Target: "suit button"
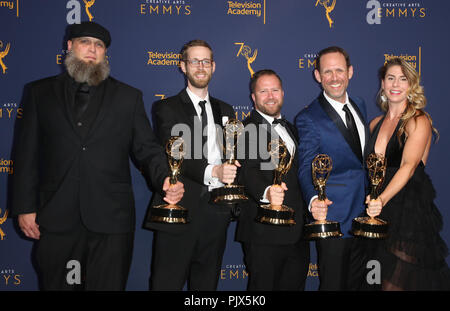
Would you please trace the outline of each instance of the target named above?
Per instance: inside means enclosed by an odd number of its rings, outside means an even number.
[[[79,127],[81,127],[83,125],[82,122],[78,122],[77,125]]]

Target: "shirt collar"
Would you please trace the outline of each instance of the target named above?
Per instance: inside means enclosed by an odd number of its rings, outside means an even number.
[[[266,120],[269,124],[273,124],[272,123],[275,118],[266,114],[265,114],[260,111],[256,109],[255,109],[265,120],[266,118]],[[276,119],[281,119],[281,114],[280,116]]]
[[[76,80],[72,77],[66,72],[66,78],[68,82],[68,86],[72,91],[76,92],[81,84],[81,83],[74,81]],[[106,79],[102,81],[96,86],[89,86],[89,90],[91,91],[95,91],[101,87],[105,82],[108,78],[108,76]]]
[[[323,91],[323,94],[326,99],[336,111],[340,113],[342,111],[344,104],[331,98],[327,95],[325,91]],[[347,92],[345,94],[346,97],[345,104],[349,104],[349,106],[351,106],[349,100]]]
[[[207,93],[206,97],[203,99],[198,96],[192,92],[189,88],[190,87],[186,87],[186,91],[189,97],[196,108],[199,107],[199,102],[205,100],[209,103],[209,93]]]

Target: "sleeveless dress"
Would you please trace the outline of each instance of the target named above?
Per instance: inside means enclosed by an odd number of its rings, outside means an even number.
[[[442,217],[433,201],[436,195],[435,190],[429,177],[425,172],[425,166],[421,160],[409,182],[383,207],[380,218],[389,222],[389,237],[378,244],[378,255],[381,265],[382,284],[386,281],[403,290],[450,290],[450,271],[446,262],[446,257],[448,253],[448,248],[439,233],[443,227]],[[401,162],[404,144],[400,144],[397,135],[401,122],[399,121],[397,126],[386,147],[387,166],[385,179],[380,188],[379,193],[383,191],[399,168]],[[385,117],[383,117],[376,126],[368,142],[368,153],[374,152],[376,140],[382,123]],[[400,141],[404,142],[405,134],[403,134]]]

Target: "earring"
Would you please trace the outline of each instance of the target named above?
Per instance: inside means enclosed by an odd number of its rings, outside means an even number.
[[[387,98],[384,93],[384,91],[381,91],[381,93],[380,98],[383,103],[387,102]]]
[[[411,101],[412,100],[412,96],[413,95],[409,94],[407,96],[408,101]]]

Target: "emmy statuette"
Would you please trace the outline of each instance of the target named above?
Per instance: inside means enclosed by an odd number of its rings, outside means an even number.
[[[184,224],[188,223],[187,216],[188,218],[188,210],[178,205],[168,204],[161,204],[163,205],[152,206],[150,209],[150,222],[156,222],[174,224]],[[181,166],[185,152],[184,149],[184,142],[182,138],[177,136],[172,136],[166,144],[166,152],[168,156],[168,161],[170,169],[170,175],[169,179],[171,185],[176,184],[180,173]]]
[[[281,205],[263,204],[258,207],[256,221],[265,224],[278,225],[291,226],[296,224],[294,217],[294,210],[286,205]],[[274,139],[269,142],[268,148],[269,154],[270,152],[272,162],[276,165],[274,172],[274,186],[281,186],[282,182],[282,177],[288,172],[291,167],[292,163],[294,157],[289,155],[285,143],[280,139]],[[289,161],[286,160],[289,157]]]
[[[332,169],[332,159],[328,155],[324,154],[318,154],[312,162],[312,176],[313,182],[315,187],[318,192],[318,200],[323,201],[326,199],[325,188],[329,175]],[[304,232],[305,238],[309,240],[316,239],[335,238],[343,236],[341,231],[339,222],[332,221],[326,220],[319,220],[312,223],[306,224],[304,228]]]
[[[373,239],[383,239],[387,237],[388,233],[388,223],[380,218],[365,216],[353,219],[352,224],[352,234],[356,236]],[[384,179],[386,168],[386,160],[384,156],[380,154],[373,153],[368,156],[367,161],[368,173],[371,184],[370,200],[376,200],[378,197],[378,190]]]
[[[210,202],[216,204],[221,204],[230,205],[247,201],[248,198],[244,190],[244,186],[241,185],[237,185],[233,183],[229,183],[223,187],[213,189],[211,192],[211,197]],[[237,153],[236,149],[239,136],[243,133],[244,127],[241,121],[234,119],[229,119],[224,126],[225,130],[224,131],[225,145],[224,149],[227,157],[227,164],[234,165],[237,157]]]

